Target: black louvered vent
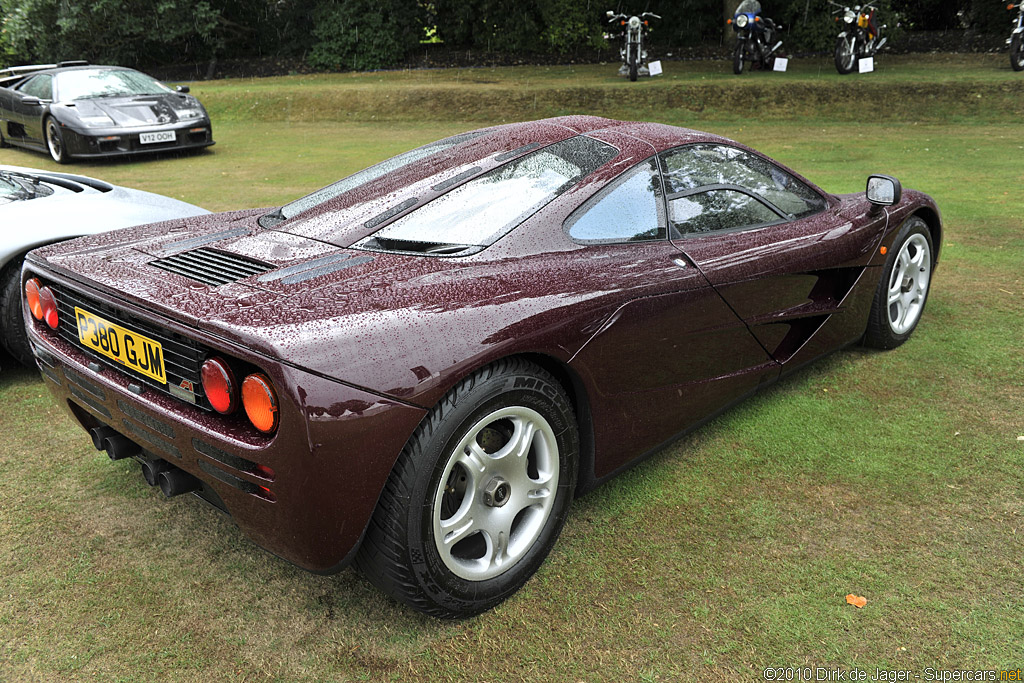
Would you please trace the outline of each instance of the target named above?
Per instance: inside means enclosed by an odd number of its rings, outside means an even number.
[[[206,248],[199,248],[152,261],[149,265],[213,286],[218,286],[270,271],[274,266],[237,255],[216,251]]]

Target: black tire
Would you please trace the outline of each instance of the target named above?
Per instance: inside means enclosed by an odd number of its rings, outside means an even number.
[[[743,41],[739,41],[734,49],[733,64],[733,70],[736,75],[742,74],[744,69],[744,45]]]
[[[7,351],[19,362],[29,367],[35,367],[33,356],[23,321],[20,276],[23,258],[19,257],[8,264],[0,274],[0,319],[2,325],[0,332],[0,342]]]
[[[905,342],[912,334],[920,320],[926,304],[935,263],[935,253],[930,232],[925,221],[914,215],[901,226],[888,253],[872,304],[863,345],[880,349],[893,349]],[[909,264],[907,269],[901,268],[900,259],[905,250],[912,259],[921,251],[920,265]],[[897,295],[912,301],[909,305],[902,302],[890,303],[890,296]],[[911,320],[905,313],[901,319],[901,305],[914,316]]]
[[[57,164],[66,164],[70,160],[57,122],[51,117],[47,117],[44,123],[44,134],[48,150],[51,157]]]
[[[1011,66],[1014,71],[1020,71],[1024,70],[1024,39],[1020,33],[1011,36],[1009,56]]]
[[[458,383],[426,416],[401,453],[377,505],[355,563],[365,576],[386,593],[419,611],[442,618],[464,618],[490,609],[517,591],[539,567],[557,539],[567,515],[576,485],[579,441],[575,417],[565,391],[553,377],[528,361],[510,358],[487,366]],[[526,445],[524,458],[504,460],[500,454],[517,443]],[[516,487],[494,473],[509,464],[523,465],[507,476],[524,484]],[[529,421],[540,415],[536,432],[522,429],[519,412]],[[450,547],[442,548],[445,522],[454,525],[445,538],[461,535]],[[463,458],[472,458],[472,448],[482,466],[471,470],[460,464]],[[496,534],[499,543],[493,545],[491,533],[503,522],[509,531]],[[540,491],[547,491],[551,503],[537,502]],[[498,500],[504,484],[507,506]],[[502,417],[507,411],[518,411],[516,416]],[[484,490],[490,487],[493,494],[489,500]],[[475,524],[480,530],[464,531]],[[521,442],[515,437],[530,434]]]
[[[3,130],[6,124],[0,119],[0,148],[6,148],[11,147],[7,140],[4,134]]]
[[[848,37],[839,37],[836,44],[834,58],[836,68],[839,74],[844,75],[852,73],[854,71],[856,63],[856,56],[853,51]]]
[[[629,61],[629,80],[633,82],[637,81],[638,75],[638,66],[637,57],[635,53],[637,49],[633,49]]]

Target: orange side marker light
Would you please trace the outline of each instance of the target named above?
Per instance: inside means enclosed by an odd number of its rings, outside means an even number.
[[[887,253],[887,247],[885,246],[881,246],[880,248],[880,252],[883,256],[884,255]]]

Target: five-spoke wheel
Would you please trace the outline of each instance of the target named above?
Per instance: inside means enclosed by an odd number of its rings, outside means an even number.
[[[465,617],[489,609],[519,589],[543,562],[558,536],[567,515],[576,484],[579,441],[574,411],[563,386],[549,374],[527,360],[512,358],[489,365],[461,381],[427,415],[402,452],[383,493],[356,560],[364,574],[387,593],[421,611],[440,617]]]
[[[538,539],[551,513],[558,484],[559,454],[555,435],[548,421],[538,412],[522,406],[510,406],[490,413],[473,425],[451,454],[434,497],[432,516],[435,546],[443,562],[452,573],[464,579],[478,581],[500,575],[524,556]]]
[[[927,300],[934,263],[934,254],[931,235],[927,226],[921,218],[915,216],[906,221],[899,231],[887,258],[875,295],[864,340],[867,345],[884,349],[891,349],[903,343],[912,333],[919,321]]]

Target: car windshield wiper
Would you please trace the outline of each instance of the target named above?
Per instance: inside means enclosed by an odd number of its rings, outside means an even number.
[[[41,183],[39,179],[33,176],[16,172],[4,171],[0,171],[0,179],[5,180],[14,185],[22,191],[13,196],[8,196],[11,201],[36,198],[40,193],[38,189]],[[28,185],[23,181],[28,181],[31,185]]]
[[[257,222],[260,227],[267,228],[273,227],[287,219],[283,212],[283,207],[281,207],[272,212],[271,212],[260,217]]]

